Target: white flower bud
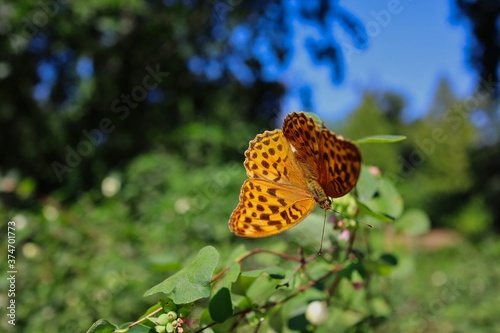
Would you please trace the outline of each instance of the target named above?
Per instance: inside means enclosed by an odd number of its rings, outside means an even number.
[[[101,184],[101,190],[102,192],[105,197],[111,197],[117,194],[119,191],[121,187],[121,180],[114,176],[109,176],[105,178],[104,179]]]
[[[312,301],[308,306],[306,310],[305,316],[307,320],[311,323],[315,325],[319,325],[326,321],[328,317],[328,310],[326,302],[322,301]]]

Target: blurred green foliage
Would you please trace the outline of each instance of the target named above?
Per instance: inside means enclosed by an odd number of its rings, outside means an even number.
[[[368,92],[360,105],[350,116],[346,123],[344,132],[350,137],[388,133],[406,135],[409,139],[395,146],[380,145],[361,146],[365,163],[379,166],[394,181],[402,195],[408,208],[420,208],[425,210],[431,218],[433,225],[451,227],[479,239],[490,232],[497,213],[494,205],[487,206],[489,193],[476,190],[475,179],[479,176],[495,179],[494,174],[476,174],[473,165],[482,162],[471,157],[486,148],[480,145],[481,129],[472,123],[472,116],[475,110],[470,106],[478,103],[476,95],[469,99],[461,100],[454,96],[447,81],[443,79],[438,86],[435,95],[435,99],[426,116],[412,121],[405,120],[403,97],[393,93],[383,92]]]
[[[46,197],[38,206],[27,209],[2,209],[0,218],[7,221],[12,215],[17,223],[18,271],[31,273],[18,275],[19,300],[24,304],[18,310],[18,326],[29,330],[84,331],[99,317],[116,323],[134,320],[155,300],[154,296],[142,299],[144,291],[188,264],[197,250],[208,244],[216,245],[223,263],[233,257],[236,244],[245,244],[250,249],[259,247],[277,251],[293,251],[295,242],[317,249],[323,217],[314,217],[292,229],[286,235],[259,240],[236,239],[230,235],[227,226],[228,213],[236,206],[240,186],[245,178],[242,164],[227,163],[218,166],[192,167],[179,156],[160,152],[137,156],[123,172],[113,172],[102,182],[102,186],[87,192],[71,203],[63,205],[53,197]],[[374,298],[375,305],[385,315],[392,314],[388,322],[381,325],[397,331],[419,332],[424,325],[459,327],[481,330],[494,324],[494,307],[483,307],[474,315],[484,319],[471,321],[465,314],[470,304],[488,290],[495,290],[497,271],[489,269],[492,263],[475,258],[494,258],[500,249],[492,239],[473,246],[462,239],[458,251],[445,249],[429,254],[425,251],[413,253],[399,239],[424,235],[429,225],[416,213],[409,212],[393,223],[398,232],[393,241],[389,240],[382,224],[376,224],[376,229],[370,232],[375,256],[391,251],[391,244],[398,243],[393,249],[398,257],[398,268],[391,276],[390,281],[375,278],[371,282],[382,298]],[[463,281],[457,302],[445,300],[436,311],[432,302],[444,287],[429,288],[436,271],[443,272],[448,278]],[[357,320],[334,310],[328,325],[351,327]],[[247,264],[251,267],[282,265],[278,259],[258,256]],[[475,269],[464,275],[470,265],[475,265]],[[362,220],[373,223],[366,215]],[[349,289],[343,283],[339,290]],[[376,148],[376,144],[361,146]],[[443,265],[450,262],[457,265]]]
[[[211,246],[204,247],[192,262],[184,265],[181,270],[147,291],[145,295],[162,293],[176,304],[185,304],[196,301],[194,310],[183,320],[200,322],[193,329],[207,327],[207,331],[218,332],[260,330],[320,331],[333,327],[346,330],[356,324],[374,328],[380,325],[371,321],[373,317],[382,322],[391,314],[382,290],[368,288],[374,276],[387,276],[397,264],[397,259],[391,254],[369,246],[370,236],[367,228],[359,230],[359,224],[352,217],[375,224],[381,233],[383,224],[375,216],[398,218],[403,212],[403,201],[390,182],[373,169],[363,168],[363,175],[359,181],[359,189],[356,196],[349,195],[334,201],[333,208],[340,216],[326,226],[324,250],[320,256],[317,252],[318,242],[323,236],[321,214],[311,216],[307,222],[297,225],[265,248],[247,251],[242,245],[231,251],[231,245],[224,247],[223,239],[218,239],[217,248],[230,256],[221,260],[222,266],[216,276],[212,278],[219,256],[218,250]],[[162,314],[148,310],[156,318],[139,324],[141,328],[152,327],[163,330],[165,324],[158,322],[158,318],[167,314],[167,310]],[[339,306],[345,306],[345,311],[337,316],[324,316]],[[305,252],[299,257],[287,254],[299,245]],[[259,261],[258,255],[266,254],[273,261]],[[105,332],[104,328],[97,326],[91,332]],[[224,239],[232,239],[224,225],[226,232],[222,234]],[[357,209],[360,204],[365,205],[364,214]],[[361,234],[361,241],[356,241],[356,232]],[[212,229],[222,229],[222,225],[213,225]],[[319,309],[310,308],[316,301]],[[251,246],[259,245],[264,242],[256,241]],[[254,267],[248,268],[247,258]],[[420,231],[427,232],[428,225]],[[191,199],[185,197],[186,203]]]

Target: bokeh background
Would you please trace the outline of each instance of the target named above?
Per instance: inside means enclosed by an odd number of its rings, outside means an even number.
[[[285,113],[295,110],[315,112],[333,129],[352,139],[379,134],[402,134],[409,138],[398,144],[362,146],[364,163],[377,166],[395,184],[405,201],[405,209],[424,211],[432,228],[424,233],[392,233],[380,247],[390,247],[400,257],[401,266],[391,278],[390,302],[393,316],[382,331],[407,332],[486,332],[500,329],[496,306],[500,301],[500,276],[498,234],[500,227],[500,160],[498,87],[500,1],[474,0],[427,1],[245,0],[112,0],[90,1],[43,0],[39,2],[20,0],[0,3],[0,232],[3,258],[7,258],[7,221],[16,220],[17,272],[17,330],[29,332],[56,331],[85,331],[98,317],[120,322],[135,320],[155,300],[141,298],[144,291],[187,263],[201,247],[212,244],[225,254],[241,242],[251,248],[285,240],[286,236],[261,241],[236,239],[227,229],[227,219],[237,203],[240,186],[244,180],[243,153],[252,137],[264,130],[280,127]],[[2,291],[0,305],[5,309],[8,299]],[[0,328],[13,330],[3,317]],[[0,280],[3,291],[8,287],[6,279]]]

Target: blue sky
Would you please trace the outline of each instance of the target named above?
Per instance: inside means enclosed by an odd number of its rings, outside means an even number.
[[[332,85],[330,78],[330,70],[325,66],[314,66],[302,44],[296,43],[296,54],[282,80],[288,82],[310,84],[313,92],[313,102],[314,110],[321,118],[334,120],[342,118],[359,104],[362,93],[367,89],[391,90],[400,93],[406,97],[408,104],[404,115],[409,119],[414,119],[426,112],[431,102],[439,78],[445,76],[449,79],[456,94],[464,97],[470,95],[474,85],[474,73],[468,68],[466,51],[467,34],[463,26],[451,24],[451,1],[436,1],[400,0],[397,14],[393,14],[381,24],[376,19],[373,13],[388,12],[388,1],[339,0],[340,5],[356,16],[365,26],[372,28],[368,48],[364,50],[356,50],[350,38],[340,28],[335,32],[346,56],[344,81],[339,85]],[[302,108],[297,94],[292,94],[284,100],[283,110],[295,110]],[[295,32],[299,34],[308,33],[306,28],[295,26]]]
[[[452,84],[452,88],[458,96],[465,97],[469,96],[474,88],[475,74],[467,67],[467,33],[463,26],[450,23],[452,0],[442,1],[402,0],[338,0],[340,5],[359,19],[369,32],[368,48],[358,51],[350,37],[338,24],[334,28],[334,34],[344,53],[345,73],[343,82],[335,86],[331,81],[331,69],[325,65],[319,66],[314,64],[305,46],[305,37],[322,38],[315,27],[308,27],[293,21],[293,27],[295,34],[294,49],[291,61],[284,72],[272,71],[272,78],[276,80],[275,74],[291,89],[284,101],[282,107],[283,113],[300,110],[316,112],[323,120],[336,120],[344,117],[359,105],[363,92],[367,90],[388,90],[402,94],[406,99],[408,104],[404,114],[406,118],[412,120],[428,111],[438,80],[442,77],[447,77]],[[36,99],[42,101],[48,99],[52,86],[55,72],[50,70],[53,65],[42,63],[39,67],[40,83],[35,87],[34,94]],[[307,86],[311,87],[313,110],[304,110],[299,98],[298,89]],[[92,75],[92,64],[90,59],[84,57],[79,61],[78,74],[83,75]],[[248,38],[243,31],[236,29],[233,37],[243,37]],[[377,16],[381,13],[391,13],[382,23]],[[200,63],[199,67],[206,70],[210,75],[212,67]],[[236,70],[236,74],[245,74],[240,65]],[[215,67],[215,77],[221,73]],[[289,3],[296,7],[296,0]],[[238,43],[246,43],[244,38]]]

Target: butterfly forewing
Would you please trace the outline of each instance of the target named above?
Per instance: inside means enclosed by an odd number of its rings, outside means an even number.
[[[278,130],[266,131],[262,134],[257,135],[256,138],[249,143],[249,147],[245,153],[246,160],[244,164],[249,178],[253,178],[266,179],[274,183],[283,184],[294,184],[298,186],[307,188],[307,183],[301,171],[300,167],[297,163],[289,143],[283,135],[282,131]]]
[[[320,160],[318,163],[319,167],[319,182],[327,196],[335,198],[346,194],[352,190],[355,186],[359,177],[361,166],[361,157],[358,148],[352,143],[337,136],[326,128],[321,131]]]

